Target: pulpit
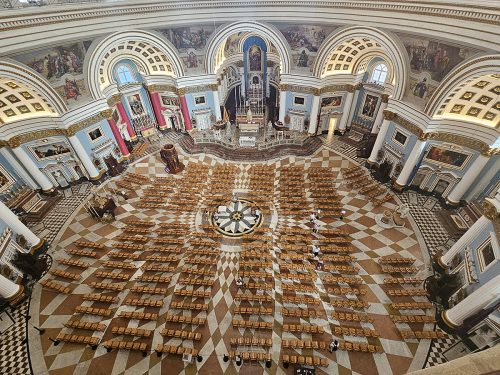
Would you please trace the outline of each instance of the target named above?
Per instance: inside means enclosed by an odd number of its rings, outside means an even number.
[[[179,161],[178,154],[173,144],[167,144],[161,149],[160,154],[161,160],[165,163],[166,167],[166,172],[176,174],[180,172],[184,169],[184,164]]]

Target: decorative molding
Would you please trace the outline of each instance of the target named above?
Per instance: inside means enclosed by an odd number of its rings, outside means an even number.
[[[159,93],[164,92],[171,92],[177,94],[178,94],[178,90],[175,86],[171,85],[157,84],[152,84],[147,86],[147,90],[150,92],[155,92]]]
[[[121,101],[121,98],[122,94],[120,93],[116,93],[118,94],[113,94],[107,101],[108,106],[110,107],[114,107],[117,103]]]
[[[345,84],[341,84],[339,85],[331,85],[325,86],[320,89],[320,94],[326,93],[345,92],[345,91],[350,92],[354,92],[354,87],[351,85]],[[350,91],[351,89],[352,87],[352,91]]]
[[[391,111],[387,110],[383,110],[384,119],[386,120],[393,121],[396,115]]]
[[[451,133],[441,132],[428,132],[430,133],[425,133],[421,139],[424,140],[435,140],[443,142],[451,143],[466,147],[479,152],[485,155],[491,148],[485,143],[481,141]]]
[[[282,91],[289,91],[297,93],[307,94],[311,94],[315,96],[319,96],[322,92],[322,90],[317,88],[309,87],[294,85],[284,84],[280,84],[279,86],[279,90]]]
[[[388,103],[389,97],[389,95],[387,94],[382,94],[381,97],[381,102],[384,103]]]
[[[494,221],[498,218],[500,217],[500,212],[498,211],[496,206],[487,199],[485,199],[482,203],[482,205],[483,215],[489,219],[490,220]]]
[[[191,93],[197,93],[211,91],[217,91],[218,89],[218,85],[216,84],[208,84],[210,85],[191,86],[179,88],[177,90],[178,95],[182,96],[183,95]]]

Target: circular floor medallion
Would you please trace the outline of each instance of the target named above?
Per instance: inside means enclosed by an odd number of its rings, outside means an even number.
[[[238,237],[252,232],[262,221],[262,215],[257,216],[252,214],[252,205],[258,209],[254,202],[244,199],[238,199],[236,200],[232,200],[225,204],[220,206],[216,209],[217,215],[212,216],[212,222],[218,232],[219,232],[226,236],[233,237]]]

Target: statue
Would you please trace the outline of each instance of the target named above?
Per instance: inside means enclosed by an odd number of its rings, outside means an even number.
[[[184,169],[184,165],[179,161],[177,152],[173,144],[167,144],[160,150],[160,159],[164,162],[166,166],[165,171],[168,173],[176,174],[180,172]]]
[[[393,211],[389,210],[385,210],[383,214],[379,216],[380,221],[386,225],[393,227],[405,227],[405,220],[409,213],[410,209],[407,203],[402,204]],[[377,216],[376,219],[377,221]]]
[[[253,117],[253,115],[251,109],[249,108],[247,112],[246,119],[247,117],[247,122],[251,122]]]

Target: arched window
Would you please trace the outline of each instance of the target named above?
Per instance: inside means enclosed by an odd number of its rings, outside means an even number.
[[[117,70],[118,81],[120,85],[123,85],[136,82],[136,81],[130,69],[127,65],[121,64],[123,65],[118,66]]]
[[[380,85],[384,84],[387,77],[388,71],[388,69],[386,65],[381,63],[376,66],[375,67],[372,72],[371,81],[376,83]]]

